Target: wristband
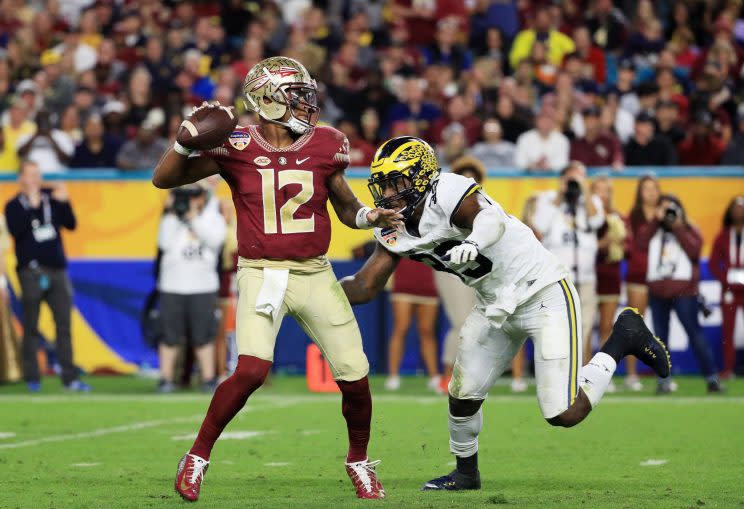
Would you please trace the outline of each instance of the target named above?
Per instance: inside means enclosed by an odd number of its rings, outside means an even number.
[[[175,152],[183,156],[184,156],[188,157],[194,150],[188,148],[183,146],[177,141],[174,142],[173,148]]]
[[[368,213],[374,209],[364,206],[358,210],[355,221],[356,225],[360,229],[371,229],[375,227],[368,221],[367,216]]]

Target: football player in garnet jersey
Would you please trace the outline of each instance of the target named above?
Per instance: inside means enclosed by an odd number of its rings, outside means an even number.
[[[384,498],[384,491],[375,473],[376,462],[369,462],[367,455],[372,405],[368,381],[368,361],[363,351],[361,335],[349,303],[325,257],[331,236],[330,220],[326,205],[329,200],[342,223],[352,228],[396,228],[402,221],[397,211],[366,208],[353,193],[344,178],[349,145],[344,135],[332,127],[316,126],[319,110],[316,100],[316,84],[302,64],[288,57],[271,57],[256,64],[245,77],[244,92],[247,105],[258,113],[259,125],[240,126],[217,148],[196,153],[176,143],[161,159],[153,174],[153,184],[161,189],[179,186],[219,173],[230,186],[237,215],[239,251],[237,329],[239,356],[236,371],[217,388],[194,444],[179,464],[174,488],[185,500],[197,500],[213,445],[227,425],[266,378],[272,363],[276,336],[284,315],[293,316],[323,352],[342,394],[342,412],[347,424],[349,447],[345,465],[359,498]],[[202,105],[206,108],[223,107],[218,105]]]
[[[381,290],[402,255],[424,262],[439,270],[455,274],[476,291],[477,304],[463,326],[452,377],[448,388],[450,449],[456,456],[456,469],[449,474],[430,480],[423,486],[423,490],[460,490],[481,488],[477,463],[478,437],[482,424],[482,404],[490,388],[507,367],[528,336],[532,337],[535,347],[535,371],[538,403],[546,421],[555,426],[571,427],[582,421],[600,400],[620,360],[628,354],[634,355],[653,368],[660,377],[668,377],[670,369],[669,356],[661,342],[652,335],[637,312],[629,308],[621,313],[607,342],[586,366],[580,367],[581,323],[578,296],[565,268],[535,237],[531,230],[487,196],[473,179],[450,173],[441,175],[434,150],[423,140],[406,136],[387,141],[378,150],[372,163],[369,185],[376,206],[401,211],[405,222],[402,228],[374,228],[378,244],[373,255],[358,273],[342,280],[341,285],[352,304],[366,302]]]

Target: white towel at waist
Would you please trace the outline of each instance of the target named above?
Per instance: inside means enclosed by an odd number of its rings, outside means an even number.
[[[256,311],[261,314],[268,316],[275,320],[281,308],[288,285],[289,270],[285,269],[277,269],[263,268],[263,283],[256,299]]]

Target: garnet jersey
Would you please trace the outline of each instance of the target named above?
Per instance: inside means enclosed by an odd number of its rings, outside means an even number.
[[[246,259],[304,259],[325,255],[329,246],[331,231],[329,213],[327,209],[328,192],[327,181],[332,174],[348,167],[348,141],[342,133],[331,127],[318,126],[301,136],[290,147],[276,148],[262,137],[256,124],[244,127],[239,126],[221,146],[205,152],[220,165],[220,174],[230,186],[237,215],[238,254]]]

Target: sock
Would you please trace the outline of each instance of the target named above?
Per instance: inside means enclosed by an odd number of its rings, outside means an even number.
[[[342,412],[347,424],[349,447],[346,461],[350,463],[367,460],[367,447],[369,442],[370,434],[372,407],[372,402],[367,376],[359,380],[351,382],[337,380],[336,382],[342,393]]]
[[[483,423],[483,418],[482,409],[479,408],[475,415],[460,417],[449,414],[450,451],[457,456],[459,462],[461,458],[467,458],[476,454],[478,450],[478,436],[481,430]]]
[[[613,357],[601,350],[590,360],[588,364],[582,367],[580,371],[579,378],[580,386],[590,401],[592,408],[596,407],[603,396],[612,377],[616,369],[617,365]]]
[[[605,343],[599,351],[602,352],[611,357],[614,361],[616,365],[625,357],[626,353],[624,349],[624,343],[622,339],[614,330],[612,332]]]
[[[240,355],[235,372],[226,380],[218,386],[213,396],[206,416],[202,424],[194,444],[189,452],[208,461],[215,442],[226,426],[245,404],[249,396],[262,385],[268,373],[272,363],[254,356]]]
[[[467,457],[456,457],[457,465],[457,471],[461,473],[470,477],[475,477],[478,467],[477,452],[471,456]]]

